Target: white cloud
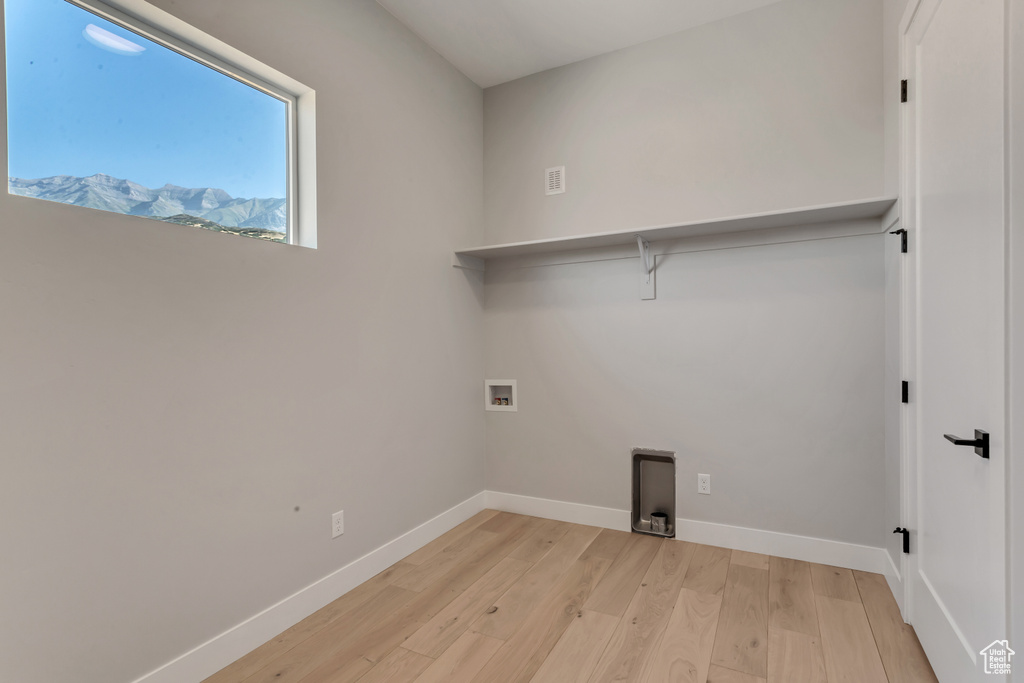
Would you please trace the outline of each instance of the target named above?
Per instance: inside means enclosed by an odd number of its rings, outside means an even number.
[[[91,43],[105,50],[118,54],[129,56],[135,56],[140,54],[146,50],[146,48],[138,44],[114,34],[100,27],[90,23],[83,31],[83,36]]]

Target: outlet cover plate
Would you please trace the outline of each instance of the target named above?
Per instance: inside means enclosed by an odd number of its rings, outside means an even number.
[[[698,484],[697,491],[699,494],[710,495],[711,491],[711,479],[709,474],[698,474]]]
[[[336,538],[344,534],[344,510],[332,514],[332,538]]]

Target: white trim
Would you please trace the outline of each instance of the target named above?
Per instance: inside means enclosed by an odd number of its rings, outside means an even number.
[[[239,60],[219,56],[232,52],[251,64],[256,61],[217,39],[202,32],[170,14],[152,7],[149,3],[134,0],[66,0],[72,4],[105,20],[118,25],[148,40],[163,46],[183,56],[284,102],[291,102],[297,93],[275,84],[280,78],[260,76],[255,72],[274,73],[270,68],[257,62],[257,69],[251,70],[240,65]]]
[[[313,249],[317,248],[316,195],[316,97],[313,89],[191,25],[144,0],[69,0],[72,4],[147,38],[204,65],[280,100],[287,105],[288,243]]]
[[[912,244],[909,255],[901,261],[900,322],[900,378],[909,382],[920,396],[918,383],[920,372],[917,354],[918,344],[917,333],[920,323],[918,280],[918,264],[921,249],[916,248],[918,207],[914,181],[916,164],[911,148],[916,135],[917,104],[913,91],[916,74],[911,73],[914,62],[909,58],[913,52],[908,35],[923,0],[910,0],[905,8],[898,30],[899,46],[898,51],[900,78],[908,80],[908,102],[901,103],[899,111],[900,123],[899,144],[900,228],[905,229]],[[919,401],[912,399],[910,404],[900,405],[900,493],[901,525],[918,531],[918,450],[917,441]],[[907,623],[915,623],[916,590],[914,576],[917,570],[919,549],[915,549],[915,554],[901,554],[902,591],[897,599],[904,619]],[[919,537],[911,540],[919,543]]]
[[[901,201],[898,199],[882,217],[880,223],[882,230],[882,234],[887,233],[899,223],[901,219]]]
[[[692,520],[677,519],[677,538],[684,540],[733,549],[759,553],[864,571],[885,574],[889,566],[886,551],[882,548],[785,533]]]
[[[568,522],[625,531],[630,531],[630,511],[554,500],[501,492],[486,491],[486,508]]]
[[[133,683],[176,683],[202,681],[316,611],[484,509],[491,509],[625,531],[630,531],[630,511],[493,491],[483,491],[321,579],[138,679]],[[886,574],[894,570],[884,549],[796,535],[677,518],[677,535],[683,540]]]
[[[459,249],[456,253],[486,259],[501,259],[516,256],[634,244],[637,233],[650,242],[683,239],[699,236],[754,231],[777,228],[810,225],[827,225],[835,222],[856,221],[872,218],[875,225],[873,232],[879,232],[878,222],[897,200],[897,197],[883,197],[838,203],[680,223],[674,223],[606,232]]]
[[[943,672],[943,681],[976,681],[978,657],[980,652],[976,654],[956,625],[948,611],[938,598],[931,584],[925,576],[919,573],[918,579],[923,589],[915,594],[914,613],[915,621],[925,624],[942,624],[950,627],[931,629],[936,640],[935,647],[926,653],[934,671]],[[1001,677],[992,677],[993,682],[1006,683]],[[960,653],[962,648],[967,651],[969,656],[965,659]]]
[[[135,681],[134,683],[179,683],[203,680],[372,577],[485,508],[486,492],[481,492],[319,580]]]
[[[888,553],[882,548],[764,530],[677,518],[677,539],[733,549],[766,554],[882,574],[892,571]],[[576,523],[628,531],[630,527],[630,511],[489,491],[486,494],[486,508],[501,510]]]
[[[887,551],[886,554],[889,569],[885,573],[885,577],[899,609],[903,619],[907,622],[907,613],[905,604],[905,595],[903,578],[900,568]]]
[[[888,566],[889,570],[885,574],[892,577],[898,584],[901,584],[903,580],[901,570],[890,554],[886,551],[886,557],[888,561]]]
[[[974,649],[961,629],[957,621],[947,607],[924,572],[919,569],[918,573],[921,581],[927,590],[927,593],[933,603],[935,608],[941,612],[942,616],[941,622],[948,624],[952,633],[963,647],[973,664],[977,665],[979,653],[975,653]]]
[[[802,225],[668,239],[650,243],[650,253],[657,259],[666,255],[781,245],[792,243],[879,235],[882,231],[880,219],[858,219],[819,224]],[[625,244],[550,252],[545,252],[479,260],[487,271],[508,270],[632,259],[639,259],[636,243]],[[466,257],[456,252],[455,256]]]

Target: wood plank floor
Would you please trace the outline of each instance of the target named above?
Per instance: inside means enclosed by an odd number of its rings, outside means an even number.
[[[488,510],[480,513],[207,679],[204,683],[393,683],[411,682],[554,683],[622,681],[654,683],[938,683],[911,627],[903,623],[884,577],[863,572]]]

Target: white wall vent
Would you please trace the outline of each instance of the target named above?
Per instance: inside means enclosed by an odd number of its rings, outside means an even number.
[[[560,194],[565,192],[565,166],[560,166],[546,169],[546,175],[545,194],[548,195]]]

